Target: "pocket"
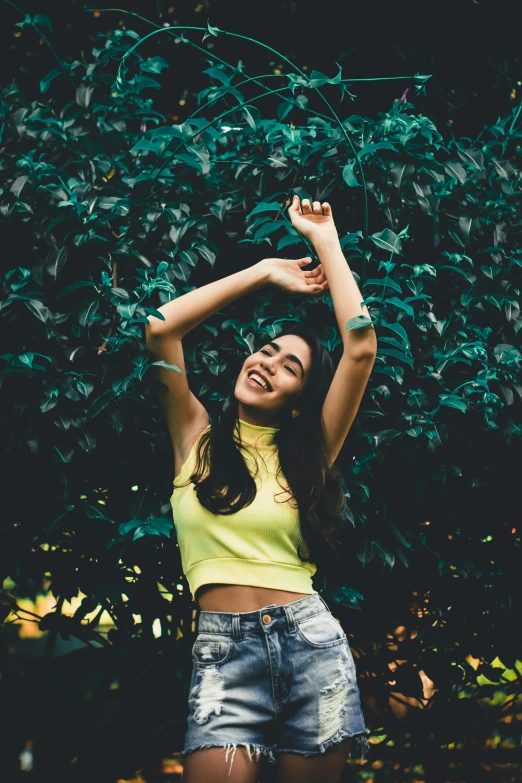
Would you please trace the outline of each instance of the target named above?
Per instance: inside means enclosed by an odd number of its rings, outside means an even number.
[[[200,634],[197,637],[192,649],[192,656],[196,664],[205,666],[222,664],[229,659],[232,651],[232,637]]]
[[[306,643],[314,647],[323,648],[342,644],[348,639],[340,624],[333,616],[329,610],[325,610],[316,615],[297,621],[297,627],[300,635]]]

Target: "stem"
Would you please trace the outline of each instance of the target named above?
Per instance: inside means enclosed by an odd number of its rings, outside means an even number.
[[[509,130],[509,134],[511,134],[517,121],[521,111],[522,107],[522,101],[521,101],[516,112]]]
[[[56,642],[58,631],[57,627],[53,627],[49,630],[49,634],[47,639],[43,658],[48,661],[52,659],[53,654]],[[56,610],[56,614],[60,615],[62,610],[65,598],[62,596],[60,596],[57,602]]]
[[[380,326],[382,319],[382,312],[383,308],[384,296],[387,286],[389,277],[389,272],[387,272],[384,284],[380,303],[379,320],[377,326]],[[394,250],[392,250],[389,261],[391,262],[394,254]],[[395,249],[399,236],[397,236],[394,245],[394,249]]]
[[[43,34],[31,19],[30,24],[46,44],[49,48],[59,65],[61,70],[66,74],[71,84],[74,86],[74,83],[72,79],[68,70],[64,66],[63,62],[58,55],[50,42],[44,33]],[[23,11],[10,0],[5,0],[3,1],[12,7],[25,17],[26,15]]]

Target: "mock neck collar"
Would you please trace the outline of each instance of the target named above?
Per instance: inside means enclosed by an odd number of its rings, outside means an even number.
[[[280,428],[256,425],[246,422],[238,417],[236,424],[242,442],[257,448],[264,446],[273,446],[275,437]]]

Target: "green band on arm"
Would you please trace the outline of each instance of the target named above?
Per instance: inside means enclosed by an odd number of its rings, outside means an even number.
[[[358,315],[348,321],[345,328],[346,331],[357,329],[369,325],[373,325],[372,319],[367,316],[363,315]]]

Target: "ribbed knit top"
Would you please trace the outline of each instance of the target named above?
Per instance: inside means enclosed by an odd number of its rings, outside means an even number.
[[[286,478],[282,472],[279,477],[280,485],[275,478],[279,464],[278,451],[274,438],[278,428],[250,424],[238,418],[235,429],[235,438],[248,448],[242,452],[248,468],[256,483],[257,493],[252,503],[235,513],[226,515],[213,514],[199,503],[193,482],[181,487],[195,470],[197,447],[202,434],[210,429],[211,424],[199,435],[173,484],[174,488],[171,498],[173,517],[184,571],[194,600],[198,586],[211,583],[252,585],[300,593],[315,593],[311,578],[316,571],[316,565],[301,561],[297,553],[299,544],[306,551],[300,528],[297,504],[289,492],[285,492]],[[256,477],[256,462],[259,471]]]

